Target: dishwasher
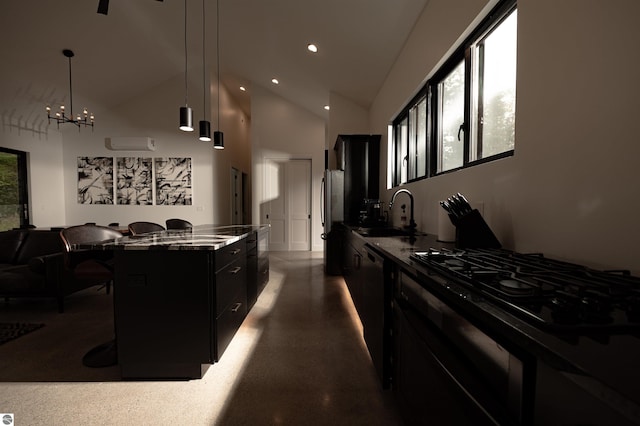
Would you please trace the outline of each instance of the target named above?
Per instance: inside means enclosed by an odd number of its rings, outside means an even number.
[[[389,319],[392,311],[386,302],[390,300],[391,289],[387,284],[389,280],[389,265],[382,256],[366,244],[362,249],[362,259],[361,266],[363,271],[362,278],[361,296],[362,300],[360,317],[363,327],[364,338],[374,366],[379,377],[383,389],[389,388],[391,379],[389,350],[390,346],[390,328]]]
[[[527,424],[529,408],[524,406],[524,363],[489,336],[470,323],[408,274],[400,271],[394,288],[393,319],[394,348],[393,353],[393,386],[401,411],[406,414],[406,424],[458,424],[462,425],[509,424]]]

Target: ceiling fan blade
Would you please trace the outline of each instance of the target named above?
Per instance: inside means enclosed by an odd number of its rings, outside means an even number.
[[[97,13],[106,15],[108,14],[109,0],[99,0],[98,9],[97,8]]]

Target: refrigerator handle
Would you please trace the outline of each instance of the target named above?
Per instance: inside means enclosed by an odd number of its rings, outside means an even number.
[[[325,179],[323,176],[321,183],[321,187],[320,196],[321,198],[320,203],[321,211],[320,213],[321,223],[324,229],[325,224],[325,220],[324,216],[325,212],[325,205],[326,199],[325,201],[326,196],[325,191]]]

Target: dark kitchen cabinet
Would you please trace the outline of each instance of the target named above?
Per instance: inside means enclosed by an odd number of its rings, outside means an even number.
[[[400,271],[395,285],[393,311],[394,362],[393,369],[393,390],[406,424],[418,425],[425,424],[488,425],[493,424],[530,424],[531,417],[524,408],[526,373],[523,361],[467,320],[405,272]]]
[[[242,323],[248,311],[247,302],[247,260],[246,243],[242,240],[216,251],[215,294],[215,315],[216,313],[214,348],[214,361],[218,361]]]
[[[366,244],[365,240],[353,233],[348,233],[346,238],[345,275],[345,281],[363,327],[363,336],[376,371],[380,379],[383,388],[388,388],[390,384],[391,369],[390,364],[390,302],[391,292],[389,284],[390,263],[382,256]]]
[[[259,296],[269,281],[269,268],[270,266],[269,261],[268,228],[258,230],[257,235],[257,296]]]
[[[211,296],[216,284],[213,278],[214,251],[146,250],[122,250],[114,252],[116,261],[114,296],[115,325],[117,338],[118,360],[123,378],[200,378],[202,374],[202,364],[212,364],[214,359],[213,346],[215,339],[212,327]]]
[[[379,199],[380,155],[380,135],[339,135],[334,148],[337,160],[337,167],[344,171],[344,222],[348,224],[357,224],[360,218],[360,213],[365,199]]]
[[[364,278],[363,260],[365,241],[357,237],[352,233],[347,233],[345,241],[345,258],[343,262],[344,277],[350,294],[355,307],[360,317],[362,316],[363,308],[363,297],[362,295]]]
[[[246,240],[247,262],[247,306],[249,310],[251,309],[257,300],[258,294],[258,259],[257,240],[258,242],[257,232],[253,232]]]
[[[488,425],[493,424],[479,408],[469,400],[468,396],[463,394],[441,366],[438,359],[431,356],[431,350],[426,342],[431,338],[427,330],[414,324],[419,321],[412,312],[404,312],[398,309],[395,313],[394,318],[395,325],[394,334],[396,344],[394,359],[395,363],[394,390],[399,409],[407,425],[431,425],[435,424],[470,425]]]
[[[117,338],[118,360],[123,378],[160,379],[202,378],[204,366],[218,361],[229,344],[247,314],[247,246],[244,238],[234,243],[216,250],[115,250],[116,271],[114,297],[115,326]]]
[[[257,299],[269,280],[268,232],[265,230],[260,230],[253,233],[246,239],[247,261],[247,297],[248,311],[253,307]]]

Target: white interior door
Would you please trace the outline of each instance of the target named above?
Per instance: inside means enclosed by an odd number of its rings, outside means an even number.
[[[288,214],[289,238],[290,251],[308,251],[311,247],[310,229],[311,221],[311,160],[292,160],[287,165],[287,192],[289,196]]]
[[[269,201],[265,207],[266,222],[270,224],[269,240],[270,250],[279,251],[306,251],[311,249],[311,160],[267,160],[265,169],[266,173],[265,180],[266,185],[265,192]]]

